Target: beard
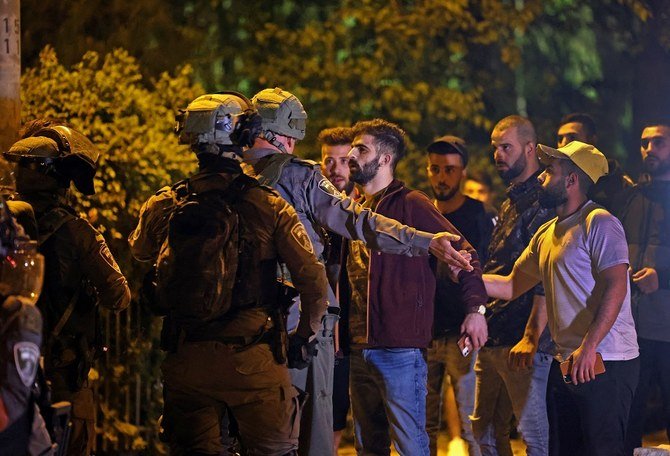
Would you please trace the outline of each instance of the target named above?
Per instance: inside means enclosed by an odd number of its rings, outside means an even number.
[[[526,158],[524,154],[521,154],[520,157],[505,170],[498,170],[499,175],[505,182],[509,182],[513,179],[520,175],[524,170],[526,166]]]
[[[655,157],[651,156],[647,156],[643,162],[643,169],[653,177],[657,176],[662,175],[670,171],[670,160],[661,160]]]
[[[448,201],[452,199],[457,192],[459,187],[455,186],[453,187],[449,187],[444,191],[439,190],[439,188],[434,187],[432,188],[434,196],[437,201]]]
[[[357,184],[361,185],[365,185],[371,181],[377,174],[380,167],[379,160],[376,159],[363,165],[362,168],[354,159],[350,159],[349,163],[350,169],[350,181]]]
[[[542,188],[539,194],[538,201],[541,207],[549,209],[555,208],[567,202],[567,193],[565,188],[553,187],[549,187],[547,188]]]

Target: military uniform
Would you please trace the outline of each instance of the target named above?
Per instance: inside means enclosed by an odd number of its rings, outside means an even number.
[[[316,256],[323,262],[326,239],[323,234],[325,228],[348,239],[363,240],[370,249],[389,253],[413,256],[428,255],[428,250],[433,234],[417,230],[363,208],[348,197],[343,197],[321,173],[318,164],[267,148],[252,148],[244,152],[247,173],[259,177],[260,181],[271,185],[294,207],[308,234]],[[300,454],[323,455],[332,453],[333,426],[332,397],[334,362],[333,330],[339,309],[333,291],[329,288],[329,313],[324,319],[322,329],[317,333],[318,353],[307,370],[290,370],[294,383],[299,388],[307,391],[310,397],[303,414],[303,430],[300,437]],[[297,312],[296,304],[291,311],[294,316]]]
[[[95,431],[94,427],[95,409],[92,389],[88,385],[88,372],[92,363],[97,334],[97,303],[115,312],[127,308],[131,297],[127,282],[114,259],[102,235],[87,222],[76,215],[72,209],[58,202],[52,193],[43,197],[34,194],[24,199],[34,207],[40,236],[40,252],[45,256],[45,274],[43,290],[37,304],[44,318],[45,362],[45,376],[51,383],[51,402],[67,401],[72,403],[72,429],[68,452],[72,455],[89,455],[95,446]]]
[[[242,445],[250,455],[289,455],[297,449],[300,414],[297,391],[293,386],[285,363],[281,364],[274,357],[271,347],[263,340],[248,344],[234,343],[235,337],[245,341],[274,327],[270,304],[261,295],[264,288],[263,278],[269,276],[274,284],[278,257],[282,258],[292,275],[293,283],[303,298],[303,313],[297,330],[299,335],[308,337],[319,329],[326,306],[327,281],[324,268],[315,257],[308,237],[294,210],[275,192],[263,187],[252,187],[242,194],[235,206],[244,229],[253,234],[255,246],[252,257],[238,267],[238,273],[244,274],[242,290],[234,289],[245,297],[233,296],[233,316],[208,325],[196,335],[180,330],[180,340],[174,352],[168,354],[163,364],[165,404],[163,425],[173,454],[221,454],[224,449],[221,436],[221,419],[228,406],[237,422]],[[176,203],[175,191],[166,186],[142,206],[138,225],[129,238],[132,253],[139,261],[155,261],[166,237],[167,221]],[[235,174],[201,172],[189,179],[189,185],[196,193],[216,189],[226,189]],[[256,304],[237,308],[235,303],[242,300]]]

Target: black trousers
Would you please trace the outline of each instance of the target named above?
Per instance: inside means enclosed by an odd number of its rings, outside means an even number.
[[[549,422],[549,456],[626,456],[625,437],[629,413],[639,376],[639,358],[627,361],[605,361],[606,372],[597,376],[593,381],[575,386],[564,382],[558,362],[554,360],[550,370],[547,393],[547,406]]]
[[[659,384],[662,396],[663,416],[667,435],[670,440],[670,342],[659,341],[639,338],[638,342],[640,349],[640,375],[639,382],[630,412],[627,440],[627,447],[631,454],[634,449],[641,446],[646,413],[646,406],[649,393],[655,383]]]

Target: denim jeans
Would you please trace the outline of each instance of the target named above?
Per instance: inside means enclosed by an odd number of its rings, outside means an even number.
[[[564,383],[558,361],[552,363],[547,392],[548,410],[550,426],[550,456],[620,456],[629,455],[625,449],[625,436],[630,408],[639,378],[639,358],[625,361],[605,361],[605,372],[597,376],[595,380],[577,385]]]
[[[544,456],[548,454],[548,423],[546,405],[546,394],[547,382],[552,359],[550,355],[539,352],[534,357],[532,367],[513,371],[508,366],[508,357],[511,347],[485,347],[480,350],[475,367],[476,379],[475,408],[472,418],[473,432],[480,445],[482,456],[498,455],[497,449],[490,444],[490,428],[494,420],[497,405],[503,395],[507,394],[518,422],[518,428],[527,447],[527,456]],[[498,441],[497,446],[509,447],[509,442],[505,445]]]
[[[351,402],[355,426],[356,450],[358,455],[389,455],[391,440],[400,456],[429,456],[429,442],[425,427],[427,369],[423,351],[419,349],[405,348],[394,349],[374,348],[372,349],[352,349],[350,357],[350,378]]]
[[[434,339],[427,352],[428,373],[426,426],[430,441],[431,456],[437,455],[437,441],[442,417],[443,393],[444,378],[448,375],[454,390],[458,412],[461,423],[461,438],[467,442],[469,456],[480,456],[479,446],[475,440],[472,431],[472,426],[469,417],[474,409],[475,377],[473,367],[476,354],[467,357],[463,357],[457,345],[458,335]]]

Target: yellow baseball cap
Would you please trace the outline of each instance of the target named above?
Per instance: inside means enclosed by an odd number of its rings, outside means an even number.
[[[594,183],[598,181],[599,178],[608,173],[608,163],[606,157],[595,146],[578,141],[572,141],[566,145],[557,149],[544,145],[538,144],[537,148],[537,152],[539,159],[543,164],[548,165],[549,158],[566,159],[570,160],[589,176]]]

